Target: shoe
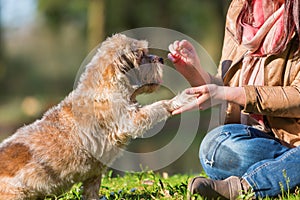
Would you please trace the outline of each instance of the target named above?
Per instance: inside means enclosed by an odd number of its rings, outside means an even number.
[[[218,199],[223,200],[228,199],[233,200],[237,199],[240,194],[241,194],[242,188],[241,178],[235,176],[231,176],[224,180],[214,180],[202,177],[196,177],[191,180],[188,185],[188,192],[187,199],[190,200],[192,195],[194,194],[198,194],[204,198],[209,200],[210,199]]]

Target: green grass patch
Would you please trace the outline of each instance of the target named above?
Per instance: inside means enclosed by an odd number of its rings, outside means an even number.
[[[123,176],[112,177],[112,171],[110,171],[103,177],[100,191],[99,191],[101,200],[126,199],[143,200],[154,199],[175,199],[177,200],[186,199],[188,179],[194,176],[192,175],[184,175],[180,174],[171,176],[170,177],[166,174],[159,174],[152,171],[142,172],[127,173]],[[77,200],[81,199],[82,191],[81,183],[74,185],[70,191],[60,196],[49,196],[45,199],[49,200],[51,199],[64,200]]]
[[[103,177],[101,187],[99,192],[100,196],[99,200],[114,200],[119,199],[123,200],[127,199],[134,200],[155,200],[159,199],[162,200],[185,200],[187,195],[187,185],[189,179],[196,175],[179,174],[171,176],[170,177],[166,174],[162,174],[156,173],[152,171],[127,173],[122,176],[117,175],[116,178],[112,176],[112,171],[108,171],[106,175]],[[63,194],[59,196],[49,195],[45,200],[82,200],[82,187],[80,183],[74,185],[70,191]],[[264,200],[278,199],[283,200],[300,200],[300,195],[298,187],[296,191],[290,192],[283,192],[276,198],[264,198]],[[237,199],[251,199],[254,195],[250,193],[241,196]],[[195,196],[195,199],[204,199],[199,196]],[[202,176],[207,176],[204,174],[199,174]]]

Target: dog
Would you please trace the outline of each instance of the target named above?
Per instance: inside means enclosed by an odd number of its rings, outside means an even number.
[[[130,139],[142,136],[143,133],[157,123],[170,117],[172,111],[192,101],[192,97],[183,92],[169,100],[163,100],[144,106],[139,105],[135,97],[142,93],[152,93],[158,88],[162,80],[162,71],[163,59],[157,56],[148,54],[148,41],[130,38],[122,34],[115,34],[104,41],[81,75],[77,87],[63,100],[44,114],[42,118],[29,125],[20,128],[15,133],[0,144],[0,200],[38,199],[50,194],[58,195],[70,189],[74,183],[82,182],[83,190],[83,199],[99,199],[99,191],[101,183],[101,177],[106,168],[119,156],[122,148],[126,146]]]

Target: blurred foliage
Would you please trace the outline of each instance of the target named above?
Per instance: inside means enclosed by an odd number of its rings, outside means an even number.
[[[159,27],[164,27],[177,30],[186,34],[197,40],[201,39],[202,40],[209,38],[210,34],[214,34],[215,29],[218,29],[219,33],[218,35],[222,36],[223,31],[222,30],[225,19],[225,12],[229,4],[229,0],[217,0],[213,1],[205,0],[187,0],[183,2],[180,0],[154,0],[150,1],[144,0],[70,0],[63,1],[57,0],[39,0],[39,10],[45,15],[49,25],[56,29],[68,22],[72,21],[82,25],[84,31],[88,25],[89,20],[99,20],[99,26],[104,19],[103,31],[108,35],[130,29],[140,27],[154,26]],[[89,19],[88,14],[94,6],[88,6],[93,4],[96,2],[103,2],[105,7],[103,19]],[[104,39],[99,36],[98,41],[99,42]],[[99,12],[103,12],[101,9]]]
[[[46,19],[53,28],[57,28],[62,25],[63,25],[65,21],[76,21],[76,23],[80,23],[84,25],[86,24],[87,17],[86,16],[87,9],[88,5],[87,1],[81,0],[63,0],[65,1],[57,0],[39,0],[38,5],[39,10],[46,16]]]

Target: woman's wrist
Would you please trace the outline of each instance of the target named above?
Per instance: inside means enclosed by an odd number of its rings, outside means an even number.
[[[219,86],[223,88],[224,95],[223,96],[225,101],[226,101],[240,105],[240,106],[244,106],[246,101],[246,96],[245,91],[243,87],[235,87],[221,86]]]
[[[192,75],[189,79],[190,80],[188,80],[191,85],[191,86],[195,87],[208,84],[211,84],[212,80],[211,82],[211,75],[207,72],[201,68],[200,69],[198,68],[196,73]]]

